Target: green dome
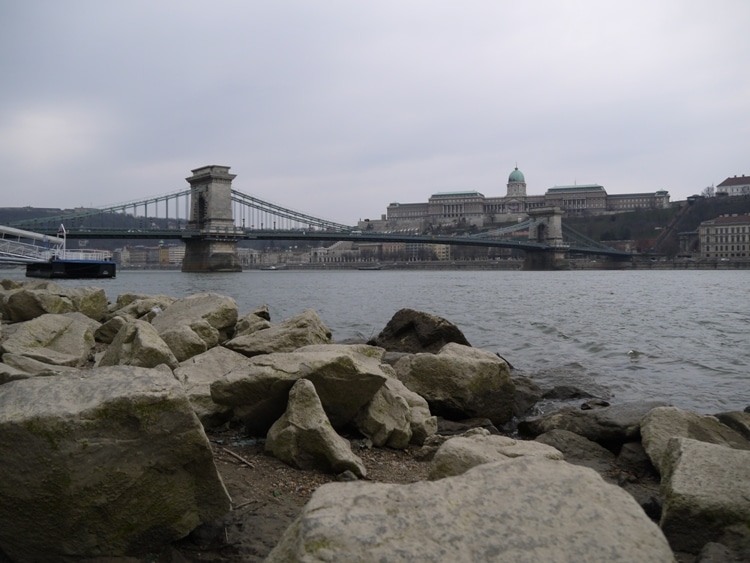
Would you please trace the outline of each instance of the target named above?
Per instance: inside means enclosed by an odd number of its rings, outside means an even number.
[[[518,168],[519,167],[515,167],[514,171],[509,175],[509,183],[517,182],[518,183],[525,183],[525,178],[523,174]]]

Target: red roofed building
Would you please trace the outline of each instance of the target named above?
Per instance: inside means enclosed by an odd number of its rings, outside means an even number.
[[[716,186],[716,195],[724,194],[729,196],[750,195],[750,176],[743,175],[738,177],[737,175],[726,179]]]

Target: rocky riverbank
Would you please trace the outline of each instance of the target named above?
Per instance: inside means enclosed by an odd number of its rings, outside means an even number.
[[[0,354],[0,560],[15,561],[247,561],[337,560],[529,561],[741,561],[750,558],[750,412],[735,412],[704,416],[659,403],[613,404],[573,387],[537,382],[519,375],[497,354],[471,347],[458,326],[423,312],[402,309],[371,342],[339,342],[313,310],[289,319],[272,320],[265,305],[241,315],[231,297],[203,293],[183,299],[124,293],[113,301],[99,288],[64,289],[50,282],[3,282],[0,291]],[[550,401],[569,405],[539,414]]]

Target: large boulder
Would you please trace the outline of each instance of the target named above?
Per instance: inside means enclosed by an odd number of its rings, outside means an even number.
[[[655,468],[662,474],[666,458],[669,453],[669,445],[672,438],[683,437],[737,449],[750,450],[750,442],[743,436],[734,430],[723,424],[714,416],[702,415],[674,407],[663,407],[654,409],[643,418],[641,431],[643,445]]]
[[[567,407],[546,415],[529,418],[519,423],[518,429],[521,436],[532,438],[544,433],[559,429],[571,431],[597,443],[615,452],[626,442],[640,439],[641,421],[652,409],[666,405],[664,402],[650,401],[629,402],[591,410],[584,410],[571,407]]]
[[[192,328],[196,321],[205,321],[219,333],[219,340],[223,341],[231,337],[238,317],[236,301],[230,297],[213,293],[198,293],[175,301],[150,321],[160,334],[173,329],[178,326],[188,326]]]
[[[750,546],[750,451],[734,449],[688,438],[679,437],[670,439],[662,466],[662,487],[663,507],[660,525],[675,551],[698,553],[707,542],[729,543],[732,548],[748,552]]]
[[[224,405],[220,405],[214,402],[211,397],[210,387],[213,382],[219,380],[233,370],[240,370],[247,367],[250,360],[242,355],[222,347],[217,346],[180,363],[174,371],[175,377],[182,383],[186,394],[192,406],[205,428],[215,427],[229,420],[233,413],[232,408]]]
[[[0,346],[0,351],[4,354],[13,354],[34,359],[47,364],[78,367],[86,363],[95,345],[92,328],[88,321],[76,317],[59,314],[43,314],[19,325],[15,330]]]
[[[382,349],[364,345],[339,345],[329,344],[301,348],[290,353],[275,353],[252,357],[248,365],[231,371],[224,377],[211,384],[211,395],[214,402],[234,408],[235,414],[243,420],[249,433],[263,436],[285,410],[289,391],[297,380],[303,378],[312,381],[333,427],[340,428],[352,421],[360,409],[370,401],[389,376],[381,366]]]
[[[283,416],[270,428],[266,439],[265,450],[288,464],[300,469],[316,469],[337,473],[350,471],[359,477],[365,477],[366,471],[361,459],[352,452],[349,442],[336,433],[326,415],[312,381],[301,379],[294,384],[289,394],[287,409]]]
[[[437,418],[431,415],[427,401],[419,395],[411,391],[400,381],[394,377],[388,377],[383,385],[375,394],[369,403],[358,412],[354,421],[359,431],[370,439],[376,447],[386,446],[396,449],[404,449],[411,443],[422,445],[427,437],[437,433]]]
[[[15,561],[57,561],[112,556],[144,556],[187,534],[203,522],[218,518],[230,509],[230,499],[217,472],[210,445],[181,388],[169,370],[117,367],[96,369],[78,374],[16,381],[0,386],[0,549]]]
[[[332,342],[330,329],[325,325],[315,311],[308,309],[299,315],[282,321],[264,329],[251,332],[243,331],[243,335],[232,339],[224,344],[228,348],[250,357],[266,354],[281,352],[290,352],[308,345],[328,344]]]
[[[178,361],[170,349],[155,330],[152,325],[145,321],[135,320],[130,322],[121,329],[97,364],[101,366],[128,365],[142,367],[155,367],[161,364],[165,364],[173,369],[177,367]]]
[[[202,353],[214,347],[219,343],[220,333],[205,320],[200,319],[195,321],[190,325],[178,325],[170,329],[161,332],[160,335],[164,341],[169,347],[180,362]]]
[[[92,287],[85,287],[64,289],[54,284],[46,289],[36,289],[24,288],[12,291],[8,298],[5,306],[8,320],[18,322],[32,319],[44,314],[59,314],[73,312],[80,312],[93,319],[99,321],[106,315],[108,302],[104,289]]]
[[[62,294],[62,290],[56,291],[51,291],[44,289],[36,289],[22,288],[9,292],[5,305],[3,318],[12,322],[20,322],[30,320],[45,314],[59,314],[76,311],[75,306],[70,298]]]
[[[369,344],[383,348],[389,351],[406,353],[439,352],[447,343],[455,343],[470,347],[470,344],[458,327],[444,318],[415,310],[405,308],[396,312],[386,326]]]
[[[480,465],[456,477],[407,485],[364,483],[331,483],[318,487],[296,521],[285,532],[279,543],[266,559],[267,563],[295,561],[535,561],[627,561],[674,562],[673,553],[661,532],[627,492],[606,483],[593,471],[561,462],[535,457],[523,457],[507,461]]]
[[[553,447],[535,441],[519,441],[506,436],[492,435],[486,430],[479,429],[471,431],[468,435],[451,438],[440,446],[430,463],[429,479],[435,480],[459,475],[478,465],[500,461],[505,461],[524,456],[540,456],[552,460],[563,461],[563,454]]]
[[[394,366],[397,376],[408,388],[426,399],[433,414],[455,420],[480,417],[490,419],[494,425],[499,426],[511,420],[514,410],[515,389],[511,379],[508,364],[496,355],[486,351],[459,344],[448,343],[437,354],[423,353],[401,357]]]
[[[96,287],[76,287],[66,289],[65,293],[72,301],[75,307],[76,312],[82,313],[93,320],[98,322],[104,319],[106,315],[109,302],[104,289]]]

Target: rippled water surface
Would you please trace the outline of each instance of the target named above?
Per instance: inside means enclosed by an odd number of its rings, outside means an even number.
[[[310,308],[316,310],[338,340],[377,334],[399,308],[408,307],[443,316],[459,326],[473,346],[500,353],[520,371],[530,376],[594,382],[609,388],[614,402],[642,399],[666,400],[680,407],[706,413],[743,409],[750,404],[750,277],[746,271],[578,271],[564,272],[466,271],[429,272],[385,271],[252,271],[236,274],[185,274],[177,272],[119,272],[116,279],[93,282],[105,289],[111,301],[124,291],[179,296],[210,290],[234,297],[242,315],[263,304],[268,304],[274,322]],[[92,285],[91,281],[64,281],[62,285]]]

